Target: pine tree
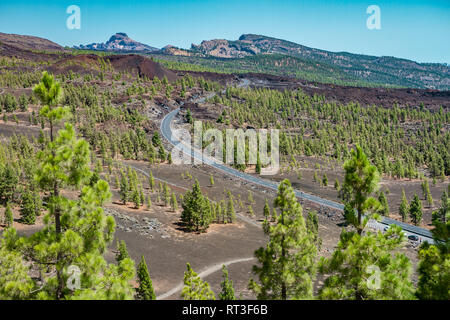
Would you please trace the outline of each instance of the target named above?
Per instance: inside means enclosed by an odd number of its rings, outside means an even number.
[[[124,205],[126,204],[129,199],[130,187],[128,181],[128,179],[124,173],[122,173],[121,176],[120,184],[120,188],[119,192],[120,198]]]
[[[207,282],[202,280],[194,271],[191,267],[189,263],[187,263],[187,270],[184,274],[184,286],[181,293],[181,297],[185,300],[215,300],[215,296]]]
[[[324,186],[328,186],[328,179],[326,173],[325,172],[322,179],[322,183]]]
[[[116,189],[118,189],[120,188],[120,183],[119,179],[117,175],[115,175],[114,178],[115,184],[114,182]]]
[[[143,190],[141,185],[140,187],[140,192],[139,190],[140,200],[140,204],[143,205],[144,205],[146,200]]]
[[[265,203],[263,211],[265,219],[268,220],[269,220],[270,216],[270,209],[267,199],[265,199]]]
[[[226,222],[233,223],[234,223],[236,219],[236,215],[234,207],[234,201],[230,191],[228,191],[228,200],[226,212],[227,217]]]
[[[35,197],[30,191],[26,191],[22,194],[21,209],[21,221],[22,223],[31,225],[35,223],[36,219],[36,217],[40,208],[37,207],[38,203],[35,203]]]
[[[10,204],[8,202],[5,208],[4,215],[4,224],[6,227],[7,228],[12,227],[13,223],[13,215]]]
[[[116,262],[120,263],[123,260],[127,258],[130,258],[125,241],[121,240],[123,241],[117,241],[117,250],[115,260],[116,258]]]
[[[422,211],[422,203],[417,194],[415,194],[412,201],[411,202],[409,208],[409,213],[411,220],[415,225],[419,225],[422,219],[423,212]]]
[[[399,213],[402,218],[402,220],[404,223],[407,219],[409,211],[409,206],[405,193],[404,189],[402,189],[402,200],[399,209]]]
[[[193,122],[193,120],[190,109],[188,109],[186,115],[186,121],[187,123],[192,124]]]
[[[156,147],[160,145],[161,144],[162,144],[158,131],[155,131],[152,137],[152,142],[154,147]]]
[[[422,183],[421,185],[423,198],[426,199],[428,194],[430,193],[429,185],[428,180],[425,179]]]
[[[233,281],[229,280],[228,271],[225,266],[224,264],[222,267],[222,274],[223,280],[221,283],[221,291],[219,294],[219,299],[222,300],[236,300],[236,298],[233,286]]]
[[[379,206],[379,202],[374,198],[370,196],[378,188],[379,176],[377,168],[369,163],[369,161],[360,146],[356,146],[356,151],[354,148],[351,152],[352,158],[344,164],[345,175],[343,189],[344,194],[343,198],[348,200],[348,204],[351,206],[353,215],[346,217],[348,223],[352,225],[357,229],[359,234],[361,234],[365,226],[374,212],[376,212]],[[366,218],[363,220],[363,215]]]
[[[339,191],[340,189],[340,184],[338,179],[336,177],[334,185],[335,190]]]
[[[447,248],[445,246],[431,245],[427,242],[422,245],[419,251],[419,260],[418,270],[419,278],[417,292],[418,299],[429,300],[444,300],[448,301],[450,298],[449,284],[450,278],[450,271],[449,267],[450,259],[450,254],[448,250],[449,245],[449,241],[447,236],[446,244]],[[449,230],[449,224],[447,223],[446,229]]]
[[[311,236],[306,227],[302,214],[302,209],[295,196],[289,180],[285,180],[280,183],[274,204],[282,212],[278,215],[276,225],[268,227],[269,241],[265,248],[262,247],[255,251],[255,255],[262,266],[253,266],[253,273],[259,277],[260,284],[250,279],[249,287],[256,295],[258,299],[294,299],[311,298],[313,293],[313,282],[315,275],[315,262],[317,253],[317,249]]]
[[[174,212],[178,210],[178,205],[177,198],[175,193],[172,193],[171,199],[171,203],[172,211],[174,211]]]
[[[166,153],[162,144],[159,147],[158,151],[158,155],[161,162],[164,162],[166,159]]]
[[[164,203],[166,207],[169,207],[171,202],[171,194],[170,189],[166,183],[164,183]]]
[[[159,205],[161,203],[161,199],[160,194],[161,193],[157,192],[156,203]]]
[[[321,248],[322,240],[319,236],[319,222],[317,212],[314,210],[308,212],[306,223],[306,227],[309,232],[310,232],[314,242],[317,247],[317,248]]]
[[[432,213],[432,220],[433,222],[437,221],[445,224],[446,223],[450,220],[450,198],[448,197],[448,193],[444,190],[441,197],[441,204],[440,208]]]
[[[272,209],[272,217],[271,215],[272,219],[272,223],[273,222],[277,221],[277,216],[278,218],[277,212],[275,207],[273,208]]]
[[[149,196],[148,194],[146,203],[147,209],[148,210],[150,210],[152,205],[152,203],[150,195]]]
[[[156,300],[156,296],[153,288],[152,281],[149,274],[146,262],[143,255],[140,262],[138,265],[137,274],[139,286],[136,290],[136,296],[138,300]]]
[[[154,191],[155,186],[155,182],[152,171],[150,171],[149,176],[149,186],[151,191]]]
[[[18,176],[13,166],[9,164],[5,164],[5,166],[0,166],[0,200],[2,200],[3,204],[7,204],[9,202],[14,200],[14,198],[19,180]]]
[[[139,209],[141,205],[141,198],[140,194],[138,190],[134,190],[132,193],[132,200],[135,206],[135,209]]]
[[[428,188],[426,196],[426,200],[429,207],[432,207],[433,205],[433,199],[429,188]]]
[[[369,232],[364,236],[352,231],[348,232],[344,230],[341,234],[339,243],[331,258],[322,258],[319,265],[320,274],[328,275],[319,291],[319,299],[334,299],[355,300],[414,299],[414,288],[411,280],[412,268],[411,263],[405,255],[396,252],[405,241],[405,237],[400,227],[392,225],[385,233],[379,232],[375,233]]]
[[[441,207],[436,213],[433,213],[433,224],[434,228],[431,231],[433,236],[434,244],[431,245],[427,242],[422,244],[419,251],[419,260],[418,269],[419,279],[417,291],[417,295],[419,299],[434,300],[450,300],[450,294],[449,288],[450,278],[450,210],[449,212],[450,202],[446,193],[444,190],[441,200],[442,200]]]
[[[103,256],[114,234],[115,228],[114,217],[104,215],[102,207],[111,196],[108,183],[100,179],[93,185],[89,184],[91,176],[89,144],[84,140],[78,138],[71,124],[65,123],[55,136],[53,128],[68,115],[68,109],[57,106],[61,98],[61,88],[51,75],[44,73],[40,84],[33,90],[40,99],[43,106],[40,111],[40,116],[50,124],[50,140],[37,155],[36,180],[41,189],[49,195],[46,205],[47,213],[43,220],[45,226],[28,237],[18,237],[15,230],[10,228],[3,233],[0,248],[5,243],[16,248],[16,253],[27,260],[26,272],[33,270],[46,270],[46,276],[38,283],[35,278],[24,279],[24,287],[29,284],[34,288],[41,288],[37,291],[24,291],[28,299],[131,299],[134,293],[129,281],[134,277],[134,262],[130,259],[123,259],[119,265],[108,264]],[[70,266],[77,266],[81,272],[79,289],[73,290],[66,284],[71,279]],[[78,197],[74,199],[65,198],[60,191],[65,188],[73,188],[79,191]],[[0,280],[0,293],[11,284],[7,282],[3,287]],[[0,275],[5,272],[4,265],[0,263]],[[16,277],[19,271],[14,270],[10,277]]]
[[[249,204],[248,209],[249,215],[252,217],[254,217],[254,211],[252,206],[250,205]]]
[[[380,191],[378,198],[379,204],[380,202],[380,207],[378,211],[378,212],[384,216],[389,216],[389,207],[387,199],[385,193],[382,191]]]
[[[203,195],[199,185],[198,180],[195,180],[192,191],[188,191],[183,198],[181,219],[185,224],[188,230],[203,231],[207,229],[211,221],[210,212],[208,201]]]

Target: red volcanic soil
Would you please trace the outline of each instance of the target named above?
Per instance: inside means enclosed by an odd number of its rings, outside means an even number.
[[[66,51],[63,47],[53,42],[46,39],[33,36],[20,35],[14,34],[8,34],[0,32],[0,42],[18,48],[26,50],[33,50],[56,51]]]
[[[46,68],[49,72],[56,74],[61,74],[66,73],[70,71],[82,74],[91,73],[97,74],[100,71],[99,56],[88,54],[90,55],[65,56],[61,59],[58,60],[50,66]]]
[[[55,43],[39,37],[0,33],[0,56],[5,56],[34,61],[46,61],[55,62],[47,69],[51,72],[59,74],[70,71],[82,73],[93,72],[99,71],[99,56],[91,54],[73,55],[68,54],[67,50]],[[128,55],[113,55],[101,58],[104,60],[108,60],[116,71],[126,71],[142,77],[145,76],[152,79],[156,76],[161,79],[165,76],[169,81],[173,81],[177,79],[177,75],[173,72],[163,67],[159,64],[148,58],[133,53]]]
[[[41,61],[49,61],[51,62],[57,59],[58,57],[56,54],[44,53],[22,49],[10,44],[8,44],[0,40],[0,57],[8,57],[20,59],[28,60],[36,62]]]
[[[148,58],[144,57],[140,55],[132,54],[128,55],[114,55],[103,58],[106,60],[109,60],[111,64],[116,70],[121,71],[125,71],[127,70],[137,74],[142,77],[144,75],[152,80],[156,76],[161,79],[166,76],[169,81],[173,81],[177,79],[177,75],[173,72],[163,67],[159,64]]]
[[[423,103],[424,107],[431,110],[438,110],[441,106],[447,109],[450,109],[450,91],[445,91],[421,89],[409,89],[376,88],[345,86],[310,82],[303,80],[269,75],[257,74],[239,75],[252,79],[255,87],[269,87],[282,90],[289,89],[300,89],[310,95],[316,94],[325,96],[327,100],[345,103],[356,101],[364,106],[375,105],[387,107],[391,107],[395,104],[405,107],[415,107],[419,106]]]
[[[418,107],[423,103],[424,107],[431,110],[438,110],[441,106],[446,109],[450,109],[450,91],[444,91],[420,89],[408,89],[376,88],[345,86],[310,82],[305,80],[274,75],[250,73],[236,75],[230,74],[219,74],[208,72],[177,71],[179,75],[188,73],[195,76],[223,83],[231,81],[239,81],[239,79],[250,79],[250,87],[262,87],[280,90],[284,90],[288,89],[292,90],[299,89],[310,95],[316,94],[325,96],[328,101],[338,101],[342,103],[357,102],[364,106],[375,105],[387,107],[391,107],[395,104],[405,107]]]
[[[71,55],[65,52],[45,53],[27,50],[11,45],[0,42],[0,56],[11,57],[37,62],[38,61],[44,61],[52,63],[44,68],[50,72],[56,74],[66,73],[70,71],[82,74],[90,73],[97,74],[100,70],[99,58],[110,62],[111,66],[117,71],[121,72],[126,71],[134,75],[145,76],[152,80],[155,76],[161,79],[165,76],[170,81],[174,81],[179,77],[172,71],[167,69],[150,59],[142,56],[133,54],[127,55],[113,55],[105,57],[101,57],[93,54],[89,54]]]
[[[152,80],[155,76],[161,79],[165,76],[169,81],[173,81],[177,79],[177,75],[173,72],[165,68],[148,58],[138,55],[113,55],[105,57],[100,57],[93,54],[81,54],[83,55],[70,56],[63,58],[51,66],[49,70],[54,73],[65,73],[71,70],[74,72],[82,73],[95,71],[98,72],[100,67],[99,60],[109,61],[111,65],[115,70],[120,72],[127,71],[134,75],[138,75],[141,77],[147,76],[146,77]]]

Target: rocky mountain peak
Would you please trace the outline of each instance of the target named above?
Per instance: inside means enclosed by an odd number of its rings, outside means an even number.
[[[111,36],[106,43],[94,43],[86,45],[81,45],[77,48],[91,50],[112,51],[135,52],[150,52],[157,51],[158,49],[139,42],[132,39],[124,32],[118,32]]]

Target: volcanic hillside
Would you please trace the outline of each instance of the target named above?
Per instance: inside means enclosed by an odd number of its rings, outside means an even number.
[[[141,77],[146,77],[152,80],[155,76],[161,79],[165,77],[170,81],[176,80],[177,76],[175,73],[163,67],[159,64],[148,58],[138,55],[114,55],[102,57],[92,54],[80,54],[82,55],[68,56],[61,59],[48,68],[52,73],[60,74],[61,73],[66,73],[70,71],[83,74],[88,73],[98,74],[102,60],[105,64],[110,64],[114,70],[122,72],[128,72],[134,75],[138,75]]]
[[[118,71],[123,71],[127,70],[138,74],[142,77],[144,75],[152,80],[156,76],[161,79],[166,76],[169,81],[176,80],[177,77],[175,73],[163,67],[159,64],[148,58],[138,55],[114,55],[103,58],[109,61],[114,68]]]
[[[26,50],[52,51],[64,51],[65,49],[61,46],[49,40],[43,38],[31,36],[12,34],[0,33],[0,43],[6,44],[14,47]]]
[[[70,71],[82,74],[92,73],[96,75],[100,72],[102,63],[109,65],[117,71],[129,73],[152,79],[156,76],[161,79],[165,76],[170,81],[177,80],[177,75],[173,72],[165,68],[151,59],[137,54],[124,55],[113,55],[101,57],[93,54],[74,54],[55,43],[38,37],[4,34],[0,33],[0,57],[6,57],[33,62],[41,62],[40,68],[44,68],[49,71],[56,74],[66,73]]]

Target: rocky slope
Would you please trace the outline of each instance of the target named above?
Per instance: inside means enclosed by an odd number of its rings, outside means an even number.
[[[125,33],[116,33],[105,43],[94,43],[86,45],[81,45],[74,48],[80,49],[91,50],[108,51],[131,52],[152,52],[160,50],[150,46],[139,42],[132,39]]]
[[[171,45],[167,45],[161,49],[160,53],[169,55],[180,56],[190,56],[193,54],[187,50],[181,49],[177,47]]]

